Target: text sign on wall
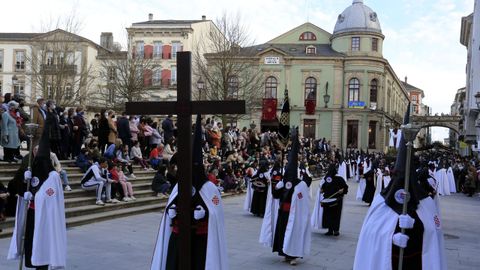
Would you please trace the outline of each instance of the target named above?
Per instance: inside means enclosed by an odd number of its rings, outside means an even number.
[[[348,106],[351,108],[362,108],[362,110],[365,106],[365,102],[363,101],[349,101]]]
[[[280,57],[266,57],[265,56],[264,61],[265,64],[276,65],[280,64]]]

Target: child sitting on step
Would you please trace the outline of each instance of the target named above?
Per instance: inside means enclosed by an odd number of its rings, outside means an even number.
[[[114,163],[111,163],[109,167],[109,172],[113,181],[113,183],[112,187],[115,187],[116,191],[112,192],[112,194],[115,194],[117,190],[120,194],[123,192],[123,198],[122,200],[126,202],[134,200],[137,200],[134,196],[133,189],[131,182],[128,182],[128,178],[125,175],[122,170],[118,170],[118,166]],[[120,189],[121,186],[121,191]]]

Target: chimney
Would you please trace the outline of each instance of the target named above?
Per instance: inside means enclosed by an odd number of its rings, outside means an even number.
[[[405,84],[407,84],[407,80],[408,78],[409,77],[405,76],[405,82],[404,80]]]
[[[202,20],[206,20],[206,15],[202,15]]]
[[[148,15],[148,19],[149,21],[153,21],[153,13],[149,13]]]
[[[112,32],[102,32],[101,34],[100,41],[100,45],[105,48],[111,50],[113,47],[113,36]]]

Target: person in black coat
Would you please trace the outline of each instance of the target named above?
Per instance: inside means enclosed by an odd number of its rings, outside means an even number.
[[[154,192],[154,196],[158,196],[161,194],[165,195],[163,196],[168,196],[167,192],[170,188],[170,183],[167,181],[166,176],[166,171],[167,167],[164,165],[159,165],[158,171],[155,175],[151,185],[152,191]]]
[[[98,136],[99,148],[102,154],[104,154],[106,146],[107,146],[108,142],[108,137],[110,130],[108,122],[106,109],[102,109],[100,115],[100,117],[98,125]]]
[[[162,127],[164,134],[164,141],[167,142],[169,141],[172,136],[174,136],[174,126],[172,118],[172,115],[168,115],[166,119],[162,122]]]
[[[333,235],[338,236],[343,205],[343,196],[348,193],[348,186],[345,181],[341,176],[337,175],[337,169],[335,165],[331,164],[325,177],[325,181],[321,188],[324,198],[336,199],[334,203],[327,205],[323,205],[322,227],[328,229],[327,233],[324,235]]]
[[[117,120],[117,128],[118,136],[122,141],[123,145],[128,145],[130,149],[132,146],[130,127],[129,121],[127,117],[125,112],[123,112],[121,118],[120,116]]]

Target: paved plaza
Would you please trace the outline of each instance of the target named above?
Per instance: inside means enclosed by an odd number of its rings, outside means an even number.
[[[352,268],[357,240],[362,223],[368,207],[362,203],[354,200],[357,184],[349,181],[350,191],[345,200],[340,236],[335,238],[325,236],[321,233],[314,233],[312,240],[312,250],[311,255],[307,257],[296,266],[292,267],[282,262],[280,257],[258,243],[261,220],[242,211],[244,196],[229,197],[224,200],[228,250],[230,265],[230,269],[240,269],[244,270],[259,269],[314,269],[347,270]],[[83,269],[87,270],[114,269],[118,270],[137,269],[149,269],[150,262],[158,230],[161,213],[149,213],[140,215],[117,219],[73,228],[68,230],[68,256],[67,269]],[[448,269],[455,270],[480,269],[480,257],[478,252],[480,248],[480,221],[479,217],[480,205],[480,197],[469,198],[461,194],[441,198],[441,203]],[[5,260],[10,239],[0,239],[0,270],[18,269],[18,263]],[[313,185],[315,192],[319,182],[315,182]]]

